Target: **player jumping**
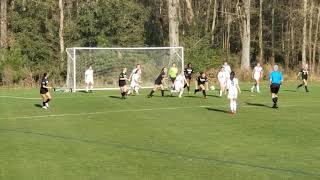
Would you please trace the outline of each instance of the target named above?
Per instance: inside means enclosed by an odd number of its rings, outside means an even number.
[[[205,73],[203,72],[201,72],[199,77],[197,79],[196,86],[196,90],[195,88],[194,94],[195,94],[200,91],[204,92],[203,93],[203,98],[206,99],[207,99],[206,90],[207,88],[208,90],[208,78],[207,78]]]
[[[255,84],[252,86],[251,91],[252,92],[254,92],[254,88],[256,88],[256,90],[259,94],[260,92],[260,78],[264,77],[263,76],[263,69],[260,64],[261,63],[257,63],[257,64],[254,68],[252,75],[252,77],[255,81]]]
[[[165,82],[163,82],[166,78],[167,72],[167,68],[165,67],[163,67],[159,75],[155,81],[154,89],[152,90],[148,96],[148,98],[151,98],[156,90],[159,89],[161,90],[161,95],[164,96],[164,88],[163,83]]]
[[[49,108],[49,104],[48,104],[49,102],[52,98],[48,89],[50,89],[53,87],[49,87],[48,84],[48,76],[46,72],[45,74],[44,72],[43,77],[41,81],[40,94],[42,98],[43,101],[42,108],[46,109]]]
[[[279,91],[281,85],[283,81],[283,77],[281,71],[280,73],[279,68],[277,64],[276,66],[275,64],[274,69],[270,74],[270,89],[271,89],[273,105],[272,108],[278,108],[277,104],[278,100],[278,95],[277,95]]]
[[[128,89],[126,84],[127,78],[126,71],[127,73],[127,68],[123,68],[122,71],[119,76],[119,80],[120,94],[121,92],[122,99],[126,99]]]
[[[230,77],[227,81],[227,87],[229,91],[228,92],[228,98],[230,101],[230,109],[232,114],[235,114],[237,109],[237,104],[236,100],[237,100],[238,93],[242,93],[241,92],[239,85],[238,80],[239,79],[235,78],[235,73],[233,71],[230,73]]]
[[[307,88],[308,83],[307,82],[309,73],[308,68],[308,64],[306,64],[302,70],[298,73],[298,78],[301,74],[302,82],[303,80],[302,84],[301,84],[296,88],[298,89],[303,86],[305,87],[305,91],[308,92],[309,92],[308,87]]]
[[[93,70],[91,66],[89,66],[89,67],[85,72],[85,78],[86,88],[86,92],[89,92],[89,86],[90,88],[90,92],[92,92],[94,82],[93,77]]]

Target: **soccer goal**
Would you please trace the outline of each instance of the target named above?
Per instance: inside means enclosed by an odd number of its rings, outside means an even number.
[[[184,51],[183,47],[146,47],[124,48],[101,48],[75,47],[66,49],[67,55],[67,70],[66,87],[74,92],[85,90],[85,72],[88,67],[92,65],[94,80],[94,90],[111,90],[118,89],[118,79],[123,67],[128,69],[127,74],[128,78],[137,64],[140,64],[142,73],[141,78],[141,88],[148,88],[153,87],[154,81],[161,71],[162,67],[170,68],[173,63],[176,63],[179,70],[184,71]]]

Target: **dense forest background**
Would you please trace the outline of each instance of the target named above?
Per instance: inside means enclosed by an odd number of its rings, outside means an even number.
[[[249,72],[256,62],[271,65],[275,63],[281,64],[285,72],[295,71],[303,64],[308,63],[313,74],[318,73],[320,56],[319,37],[320,4],[319,0],[1,0],[0,65],[0,84],[5,85],[17,84],[27,86],[35,84],[44,71],[49,71],[56,82],[63,82],[66,75],[66,61],[65,48],[78,46],[94,47],[177,46],[185,46],[185,60],[192,63],[197,70],[205,70],[218,67],[224,61],[230,62],[235,68],[242,69],[242,72]]]

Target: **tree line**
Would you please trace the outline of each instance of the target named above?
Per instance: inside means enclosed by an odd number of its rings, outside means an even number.
[[[204,70],[218,67],[222,61],[227,61],[236,67],[241,67],[242,72],[248,72],[257,61],[263,64],[281,64],[287,72],[298,69],[302,64],[309,64],[311,72],[317,73],[319,69],[320,50],[319,41],[320,1],[316,0],[31,0],[1,0],[0,15],[1,20],[0,39],[0,82],[4,85],[15,83],[25,85],[35,84],[44,71],[50,71],[56,82],[63,82],[66,75],[66,59],[65,48],[77,46],[92,47],[178,46],[185,46],[185,61],[194,64],[196,70]]]

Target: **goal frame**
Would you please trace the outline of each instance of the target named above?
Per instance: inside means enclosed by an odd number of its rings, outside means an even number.
[[[71,92],[83,91],[86,89],[82,88],[77,88],[76,68],[77,62],[76,51],[79,50],[167,50],[180,49],[181,51],[181,56],[177,53],[176,53],[178,57],[181,61],[181,69],[183,73],[185,65],[184,62],[184,47],[180,46],[177,47],[74,47],[66,48],[67,58],[70,58],[73,62],[73,67],[69,67],[69,65],[68,64],[67,68],[72,68],[73,72],[73,87],[68,90]],[[93,90],[117,90],[120,88],[93,88]],[[146,87],[143,86],[140,88],[145,89],[149,89],[154,87]],[[67,80],[66,78],[66,84],[68,88],[70,87],[68,83],[69,83],[68,78]],[[67,79],[69,71],[67,69]]]

